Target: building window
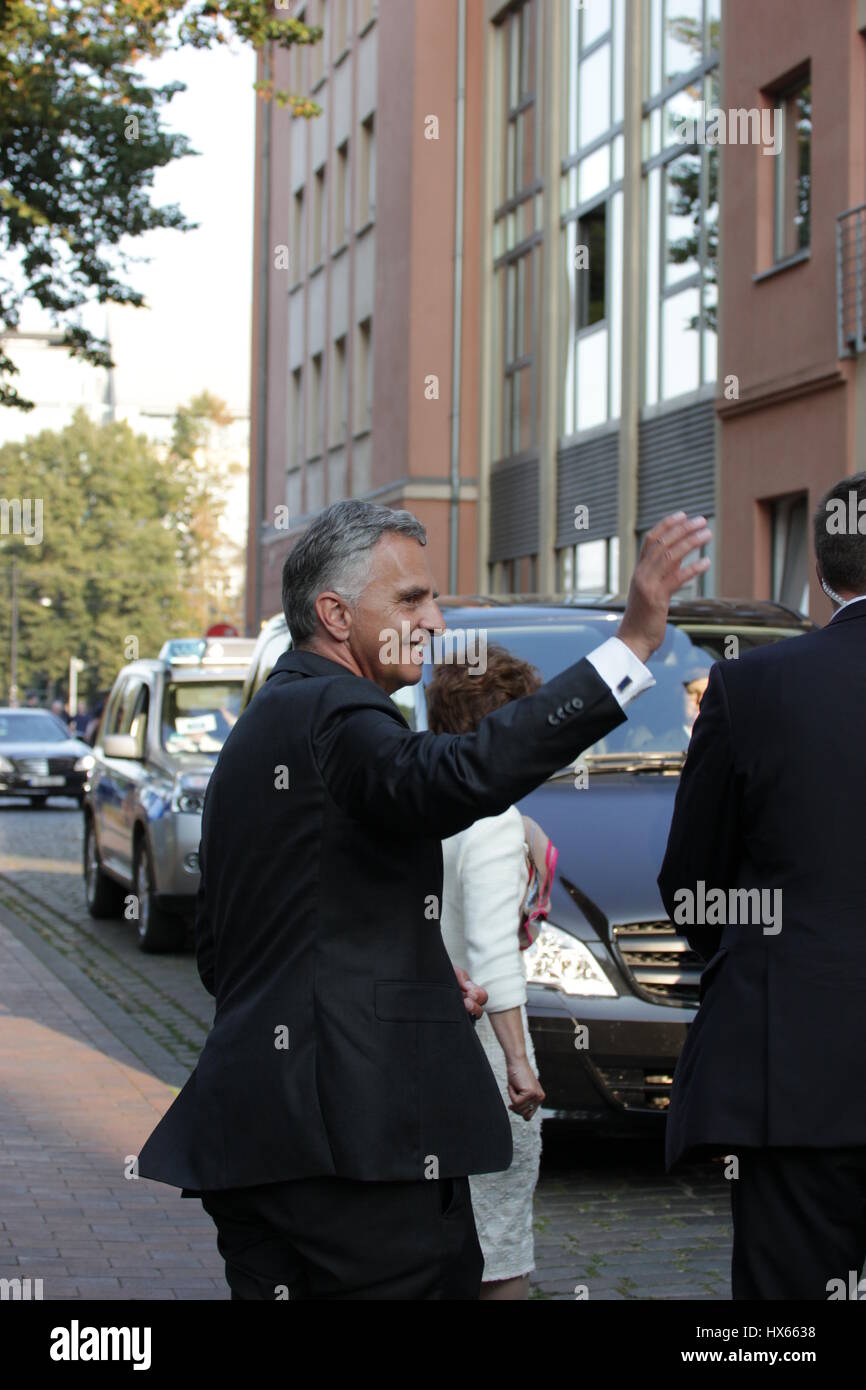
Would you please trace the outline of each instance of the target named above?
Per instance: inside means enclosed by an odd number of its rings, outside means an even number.
[[[310,84],[311,88],[316,86],[325,73],[329,39],[328,26],[327,0],[312,0],[309,24],[313,27],[320,28],[324,31],[322,39],[310,46]]]
[[[303,277],[306,269],[305,238],[305,191],[302,186],[294,193],[292,212],[292,244],[290,250],[291,282],[296,285]]]
[[[350,11],[352,0],[334,0],[335,7],[334,12],[334,62],[338,61],[348,49],[350,29]]]
[[[372,426],[373,355],[372,346],[372,320],[368,318],[358,324],[356,340],[356,357],[354,378],[355,394],[355,434],[368,432]]]
[[[809,600],[808,519],[808,500],[804,493],[779,499],[771,503],[771,596],[773,600],[808,615]]]
[[[351,226],[350,201],[350,183],[349,142],[347,138],[336,150],[335,190],[334,199],[334,242],[333,249],[336,251],[346,244]]]
[[[625,0],[593,0],[591,6],[568,0],[568,69],[563,117],[565,149],[561,167],[563,290],[568,306],[560,357],[560,429],[567,436],[619,417],[620,401],[622,306],[622,186],[624,151],[623,99]]]
[[[347,432],[347,381],[346,358],[346,339],[344,335],[333,343],[331,379],[329,385],[330,418],[329,425],[329,446],[334,447],[345,443]]]
[[[290,442],[289,459],[289,467],[299,467],[304,457],[303,436],[303,372],[301,366],[292,370],[291,379],[290,406],[288,438]]]
[[[323,447],[323,430],[322,407],[323,403],[322,388],[323,361],[321,352],[311,357],[310,362],[308,426],[307,433],[307,458],[314,459],[321,455]]]
[[[376,180],[376,153],[375,118],[372,113],[362,122],[360,132],[360,148],[358,200],[358,230],[374,220],[375,214]]]
[[[776,95],[773,105],[782,111],[781,152],[775,159],[774,260],[779,263],[810,247],[811,179],[811,80],[807,77],[794,87]]]
[[[305,54],[308,46],[296,42],[290,49],[290,85],[292,94],[300,97],[304,92],[306,85],[304,67]],[[297,15],[298,21],[305,21],[305,14],[303,10]]]
[[[705,142],[699,125],[707,110],[719,107],[718,52],[720,33],[718,0],[651,0],[648,10],[648,38],[643,111],[643,213],[645,224],[643,405],[651,405],[693,392],[717,378],[718,148]]]
[[[499,136],[497,156],[497,206],[494,212],[494,281],[493,340],[496,352],[494,401],[493,456],[500,459],[535,448],[538,439],[537,322],[542,280],[542,186],[536,130],[536,95],[540,57],[538,0],[527,0],[507,15],[498,27],[499,42],[496,71]]]
[[[313,186],[313,197],[311,239],[311,270],[320,267],[326,258],[327,246],[326,239],[327,219],[326,214],[327,202],[326,167],[324,164],[315,171]]]
[[[588,261],[588,266],[581,267],[582,273],[577,276],[577,326],[580,331],[606,319],[606,301],[607,215],[607,204],[602,204],[579,219],[578,226],[579,246]]]
[[[613,536],[584,542],[561,549],[557,554],[559,591],[565,594],[596,595],[619,592],[619,537]]]

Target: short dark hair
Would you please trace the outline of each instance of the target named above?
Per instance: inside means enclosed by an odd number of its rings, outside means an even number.
[[[437,667],[427,689],[428,723],[434,733],[466,733],[474,731],[485,716],[511,701],[532,693],[542,684],[542,678],[536,669],[501,646],[489,645],[486,650],[486,668],[483,672],[465,664],[450,664]]]
[[[425,527],[410,513],[357,499],[347,499],[333,504],[323,510],[297,542],[285,560],[282,576],[282,603],[293,646],[300,646],[310,641],[318,629],[315,602],[318,595],[328,589],[339,592],[353,607],[368,580],[372,550],[384,534],[403,533],[426,546],[427,538]]]
[[[824,579],[830,588],[858,593],[866,593],[866,471],[842,478],[821,498],[813,518],[815,555]],[[831,526],[834,517],[839,518],[839,525]],[[855,495],[855,503],[851,507],[851,494]],[[852,528],[848,523],[849,517],[855,521]],[[858,522],[862,518],[863,530],[859,529]]]

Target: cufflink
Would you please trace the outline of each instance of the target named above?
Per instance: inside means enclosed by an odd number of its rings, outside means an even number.
[[[616,688],[619,693],[624,692],[633,682],[631,675],[626,675],[619,683]]]

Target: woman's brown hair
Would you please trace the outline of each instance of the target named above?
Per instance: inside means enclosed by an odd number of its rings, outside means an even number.
[[[428,720],[430,729],[436,733],[466,733],[474,731],[485,716],[509,702],[534,692],[542,683],[542,678],[535,668],[498,645],[489,645],[486,649],[486,668],[483,672],[467,664],[437,666],[427,690]]]

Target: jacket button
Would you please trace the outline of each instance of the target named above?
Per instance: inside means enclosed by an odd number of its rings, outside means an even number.
[[[580,711],[583,707],[583,702],[581,698],[577,697],[573,697],[572,702],[571,702],[575,711]]]
[[[555,714],[550,714],[547,718],[548,723],[553,726],[557,725],[560,721]]]

